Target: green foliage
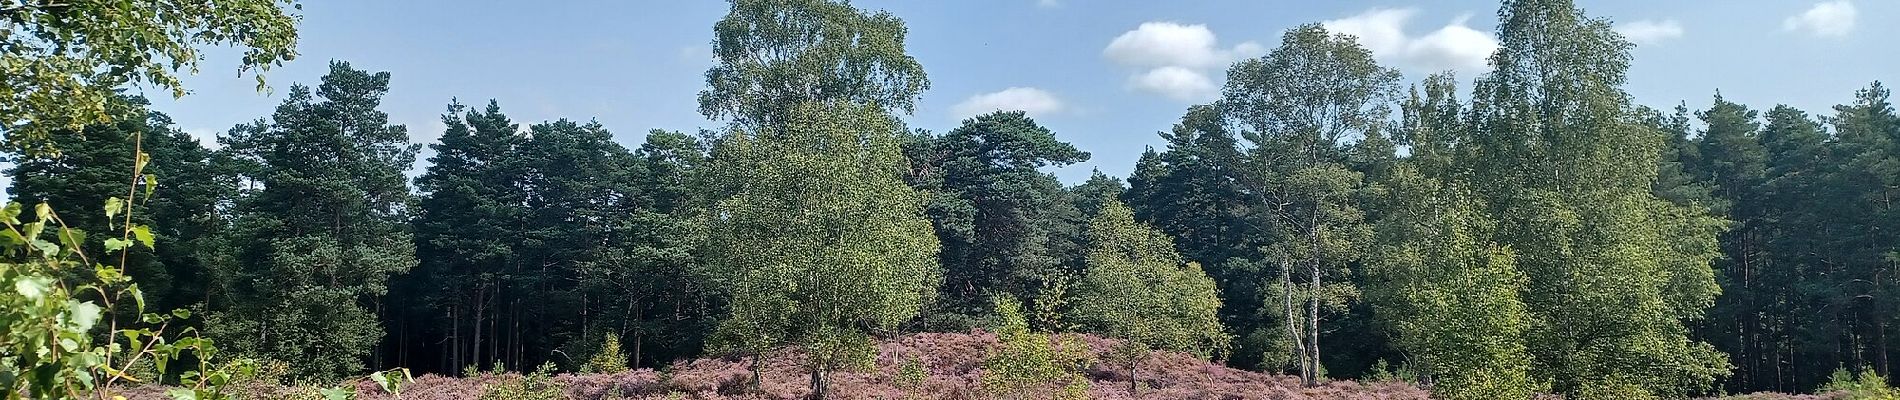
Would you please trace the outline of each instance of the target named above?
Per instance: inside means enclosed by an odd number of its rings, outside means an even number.
[[[626,355],[622,353],[618,336],[609,334],[603,341],[595,355],[580,369],[582,373],[597,373],[613,374],[627,371]]]
[[[1218,356],[1226,350],[1230,338],[1218,321],[1217,314],[1220,304],[1214,283],[1196,263],[1183,261],[1175,252],[1172,241],[1159,231],[1134,221],[1131,210],[1116,201],[1107,204],[1090,225],[1089,234],[1091,245],[1087,269],[1079,282],[1071,316],[1083,330],[1122,339],[1135,346],[1192,353],[1205,358]],[[1132,367],[1134,358],[1123,364]]]
[[[717,64],[706,72],[707,88],[699,94],[699,111],[710,119],[726,118],[750,131],[782,128],[803,103],[843,103],[870,106],[891,114],[912,112],[917,97],[930,85],[921,65],[905,51],[906,28],[902,20],[886,12],[867,13],[839,0],[733,0],[729,13],[714,25],[713,51]]]
[[[547,363],[524,375],[507,377],[502,382],[485,386],[479,400],[557,400],[565,398],[563,383],[553,380],[554,368],[553,363]]]
[[[1886,379],[1875,372],[1870,370],[1862,370],[1858,374],[1850,373],[1846,368],[1837,368],[1830,376],[1829,380],[1816,390],[1816,394],[1845,393],[1845,400],[1887,400],[1900,399],[1900,391],[1889,386]]]
[[[932,301],[942,275],[936,263],[937,243],[922,212],[923,196],[905,185],[900,175],[904,165],[893,120],[873,107],[833,103],[809,103],[794,109],[786,126],[763,132],[735,130],[723,135],[715,146],[708,173],[714,202],[705,219],[707,235],[703,259],[729,300],[728,312],[714,331],[719,347],[755,355],[780,346],[797,346],[808,352],[807,362],[814,373],[814,389],[821,389],[823,374],[837,368],[866,365],[875,351],[871,334],[896,328]]]
[[[402,385],[415,381],[407,368],[397,368],[386,371],[377,371],[372,373],[367,376],[369,380],[377,384],[380,389],[384,392],[392,395],[399,399],[401,396],[401,389]]]
[[[197,46],[232,46],[244,49],[238,72],[261,71],[294,58],[298,17],[289,10],[302,8],[295,0],[254,0],[232,1],[188,0],[142,0],[119,2],[61,1],[22,1],[0,6],[0,25],[6,25],[6,34],[0,36],[0,127],[10,144],[57,153],[58,147],[42,141],[51,138],[59,128],[76,130],[85,125],[110,122],[118,113],[112,100],[122,87],[147,84],[181,98],[186,92],[179,74],[196,74],[203,56]],[[257,75],[259,90],[264,89],[262,74]]]
[[[1497,241],[1511,250],[1528,283],[1521,292],[1528,318],[1524,339],[1534,381],[1550,381],[1552,390],[1576,398],[1683,397],[1706,390],[1727,372],[1727,359],[1708,344],[1690,338],[1686,322],[1701,317],[1719,292],[1709,263],[1719,255],[1716,236],[1726,223],[1701,207],[1673,204],[1652,193],[1665,135],[1650,128],[1634,113],[1623,90],[1631,45],[1612,30],[1609,20],[1587,17],[1568,0],[1507,1],[1499,15],[1500,50],[1492,58],[1493,71],[1477,84],[1469,164],[1472,185],[1498,223]]]
[[[219,178],[222,166],[210,164],[212,154],[189,135],[177,129],[165,114],[147,110],[144,98],[116,97],[111,100],[114,107],[125,109],[112,123],[89,125],[77,131],[58,130],[43,143],[60,149],[57,153],[38,153],[15,147],[8,191],[17,201],[58,205],[106,205],[106,213],[92,212],[64,214],[63,221],[72,228],[89,232],[116,232],[123,221],[128,189],[125,168],[134,164],[140,152],[147,154],[146,175],[165,177],[162,191],[155,185],[140,185],[154,190],[150,193],[129,193],[139,195],[138,212],[130,214],[130,223],[151,227],[134,230],[132,237],[107,237],[102,241],[86,241],[79,250],[92,255],[117,253],[117,249],[129,249],[123,258],[113,257],[125,274],[137,280],[150,309],[163,310],[188,307],[204,298],[209,279],[203,272],[208,266],[199,256],[215,248],[213,237],[221,227],[215,207],[229,198],[235,189]],[[158,247],[142,246],[147,240],[169,243]]]
[[[191,327],[167,332],[175,322],[190,318],[191,312],[181,309],[165,313],[147,313],[143,292],[124,269],[106,263],[125,264],[135,244],[148,252],[156,247],[148,226],[134,222],[135,206],[151,196],[156,179],[147,170],[152,156],[141,150],[139,132],[132,133],[131,186],[126,188],[127,197],[104,200],[105,233],[117,233],[119,237],[102,240],[104,251],[88,254],[86,248],[100,248],[99,242],[89,242],[86,232],[70,226],[45,203],[38,204],[30,215],[23,215],[24,207],[15,201],[0,209],[0,255],[6,258],[0,269],[0,305],[0,365],[0,392],[7,398],[81,398],[96,393],[102,398],[118,382],[138,382],[140,374],[152,379],[175,375],[179,385],[166,391],[171,398],[226,399],[234,395],[224,391],[233,382],[256,374],[256,364],[248,361],[214,364],[220,350]],[[120,321],[119,314],[133,315],[136,319]],[[149,185],[140,192],[138,184]]]
[[[409,143],[405,127],[387,124],[388,115],[376,109],[389,86],[389,74],[358,70],[343,62],[334,62],[317,90],[295,84],[269,124],[240,125],[224,138],[228,154],[240,163],[241,177],[262,187],[236,201],[227,256],[216,270],[222,285],[211,302],[206,333],[243,355],[288,361],[300,376],[334,380],[360,373],[384,333],[375,314],[392,276],[408,271],[417,261],[404,223],[411,198],[403,172],[412,164],[418,147]]]
[[[1370,51],[1347,35],[1330,33],[1318,24],[1307,24],[1284,33],[1281,46],[1261,58],[1239,62],[1231,68],[1219,111],[1243,127],[1238,136],[1250,147],[1238,157],[1236,179],[1252,194],[1250,202],[1259,207],[1252,222],[1264,228],[1271,243],[1262,247],[1264,258],[1279,261],[1279,288],[1265,287],[1258,292],[1279,314],[1278,326],[1257,327],[1282,330],[1294,351],[1302,379],[1311,386],[1323,378],[1320,343],[1322,313],[1339,314],[1358,296],[1351,270],[1372,235],[1360,200],[1375,189],[1365,183],[1366,172],[1355,168],[1361,159],[1388,159],[1390,154],[1361,154],[1351,141],[1355,139],[1361,144],[1381,142],[1400,73],[1377,64]]]
[[[926,211],[932,220],[936,235],[943,245],[940,261],[946,273],[940,307],[947,312],[976,317],[987,311],[988,296],[1001,293],[1028,300],[1037,290],[1072,276],[1079,257],[1081,216],[1067,191],[1053,175],[1039,171],[1041,167],[1060,166],[1086,161],[1090,155],[1061,140],[1021,111],[998,111],[966,119],[959,127],[939,137],[926,136],[906,149],[912,164],[926,166],[910,177],[913,186],[932,195]]]
[[[1388,325],[1397,348],[1407,354],[1411,366],[1430,379],[1434,396],[1450,399],[1526,398],[1539,389],[1529,375],[1531,365],[1523,337],[1528,325],[1525,306],[1519,294],[1526,282],[1522,271],[1518,270],[1511,252],[1492,243],[1493,223],[1482,213],[1469,190],[1421,175],[1409,163],[1399,166],[1388,183],[1393,205],[1379,224],[1378,244],[1369,258],[1367,283],[1369,296],[1381,321]]]
[[[914,391],[921,388],[928,378],[928,373],[921,359],[914,355],[913,356],[904,358],[901,362],[895,377],[895,383],[898,388],[909,391]]]
[[[994,298],[995,331],[1000,341],[999,347],[983,359],[981,377],[983,388],[996,398],[1017,399],[1085,399],[1089,380],[1083,374],[1084,368],[1091,362],[1088,345],[1073,335],[1052,335],[1031,331],[1018,301],[1010,298],[999,296]]]
[[[1173,238],[1183,258],[1202,264],[1219,287],[1221,323],[1231,332],[1243,335],[1234,342],[1231,365],[1254,367],[1264,364],[1285,365],[1289,362],[1262,363],[1262,354],[1287,355],[1289,351],[1269,351],[1263,347],[1267,334],[1282,340],[1285,333],[1267,325],[1272,321],[1261,317],[1265,307],[1260,276],[1263,272],[1250,259],[1259,258],[1259,250],[1268,240],[1258,222],[1250,220],[1256,199],[1249,199],[1241,177],[1241,152],[1235,134],[1220,108],[1212,105],[1192,106],[1172,130],[1160,134],[1168,144],[1163,152],[1148,151],[1143,153],[1128,180],[1130,186],[1122,198],[1133,211],[1135,219],[1161,230]]]

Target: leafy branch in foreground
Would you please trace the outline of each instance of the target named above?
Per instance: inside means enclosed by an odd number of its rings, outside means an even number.
[[[14,201],[0,211],[0,258],[0,288],[0,295],[0,365],[0,392],[6,398],[64,399],[89,397],[108,398],[110,390],[99,390],[121,382],[145,382],[127,371],[142,362],[150,362],[158,378],[175,377],[179,385],[166,393],[178,399],[226,399],[225,385],[256,370],[254,362],[214,364],[217,349],[210,340],[199,338],[195,329],[187,328],[168,335],[166,331],[176,321],[190,318],[191,312],[177,309],[169,313],[147,313],[143,291],[120,267],[97,262],[84,251],[88,233],[68,226],[49,204],[39,203],[23,221],[24,206]],[[102,207],[107,219],[123,221],[107,225],[119,234],[103,241],[107,260],[115,253],[121,265],[134,247],[155,248],[150,226],[133,223],[132,214],[139,201],[150,197],[158,182],[155,176],[143,172],[151,157],[135,146],[135,159],[126,198],[110,197]],[[130,305],[137,320],[122,322],[111,315]],[[94,336],[101,323],[105,323],[103,336]]]

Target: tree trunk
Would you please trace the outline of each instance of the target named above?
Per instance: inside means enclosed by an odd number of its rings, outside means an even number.
[[[1304,379],[1306,366],[1304,362],[1306,348],[1301,334],[1300,321],[1292,292],[1294,288],[1290,278],[1292,265],[1289,259],[1282,259],[1281,263],[1284,318],[1287,336],[1291,345],[1293,354],[1299,362],[1299,367],[1302,379]]]
[[[1317,384],[1321,368],[1318,335],[1320,322],[1318,313],[1320,282],[1319,278],[1320,270],[1318,260],[1316,259],[1309,263],[1312,279],[1309,283],[1309,292],[1308,311],[1306,327],[1308,349],[1306,355],[1309,361],[1305,383],[1308,387]]]
[[[1139,394],[1137,393],[1138,387],[1138,381],[1136,373],[1140,361],[1139,360],[1131,362],[1129,366],[1129,373],[1130,381],[1129,391],[1130,395],[1139,398]]]
[[[750,385],[753,392],[759,392],[762,386],[761,365],[763,361],[763,353],[756,353],[753,357],[753,361],[750,367],[752,377]]]
[[[476,365],[478,369],[483,367],[482,351],[483,328],[485,308],[485,298],[486,284],[478,285],[474,306],[474,314],[473,335],[470,343],[471,347],[471,351],[469,355],[469,360]]]
[[[826,375],[823,368],[814,368],[811,372],[811,386],[814,400],[822,400],[827,399],[827,388]]]
[[[1304,378],[1304,384],[1310,386],[1317,385],[1320,372],[1320,354],[1318,335],[1320,321],[1318,312],[1321,286],[1321,241],[1319,223],[1319,208],[1321,199],[1313,198],[1314,209],[1308,226],[1310,257],[1307,261],[1309,276],[1308,289],[1308,305],[1306,325],[1307,347],[1306,356],[1308,364]]]
[[[642,349],[645,329],[634,330],[633,353],[634,368],[639,368],[642,361]],[[636,303],[634,312],[635,316],[633,320],[637,322],[643,322],[643,309]]]

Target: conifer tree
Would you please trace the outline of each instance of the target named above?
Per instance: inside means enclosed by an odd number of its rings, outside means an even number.
[[[385,333],[378,318],[391,277],[406,272],[417,263],[406,224],[412,200],[403,171],[412,164],[418,147],[409,143],[405,127],[388,124],[388,115],[378,109],[391,75],[354,69],[347,62],[334,62],[316,89],[294,84],[270,122],[236,128],[226,140],[226,151],[250,166],[245,177],[261,188],[238,201],[229,265],[220,266],[228,287],[213,302],[207,332],[221,344],[244,355],[287,361],[298,375],[331,380],[357,373],[374,362],[369,357]]]

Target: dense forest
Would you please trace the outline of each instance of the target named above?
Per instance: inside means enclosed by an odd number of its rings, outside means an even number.
[[[279,366],[300,381],[329,382],[397,368],[450,376],[480,369],[583,371],[605,363],[646,369],[700,356],[738,357],[757,365],[778,348],[800,349],[816,396],[824,397],[828,374],[868,363],[880,339],[918,332],[1085,333],[1124,340],[1117,354],[1177,351],[1243,369],[1295,375],[1307,383],[1400,375],[1447,399],[1527,398],[1542,392],[1583,399],[1674,398],[1760,391],[1811,392],[1852,375],[1891,377],[1900,288],[1900,121],[1886,87],[1874,81],[1827,111],[1733,103],[1719,94],[1664,111],[1641,106],[1623,89],[1633,44],[1568,0],[1506,0],[1500,9],[1490,71],[1475,77],[1383,67],[1356,39],[1312,24],[1295,27],[1266,55],[1232,64],[1218,100],[1190,107],[1123,179],[1103,172],[1068,186],[1047,171],[1091,158],[1021,111],[998,110],[941,133],[911,128],[904,119],[931,82],[907,49],[900,17],[831,0],[737,0],[712,30],[715,61],[697,101],[714,131],[651,130],[637,147],[622,145],[601,123],[566,119],[534,123],[511,120],[501,98],[472,105],[449,99],[440,118],[447,127],[417,178],[407,174],[423,146],[379,108],[395,75],[336,60],[319,83],[290,85],[277,110],[200,144],[142,98],[108,90],[126,80],[66,82],[72,71],[13,72],[16,65],[114,64],[147,50],[190,60],[194,42],[248,45],[247,69],[288,61],[295,33],[277,2],[253,0],[269,10],[237,7],[152,32],[181,34],[162,47],[94,39],[95,60],[34,46],[96,33],[58,6],[0,2],[7,72],[0,108],[13,161],[6,237],[7,337],[0,352],[0,388],[53,397],[54,373],[35,368],[46,348],[111,342],[118,323],[28,340],[44,285],[72,285],[73,304],[105,303],[108,316],[165,323],[143,337],[208,338],[219,354]],[[111,306],[108,292],[135,280],[140,312]],[[174,349],[169,360],[209,359],[208,350]],[[165,62],[146,60],[130,67],[164,72]],[[177,86],[170,74],[131,77]],[[160,368],[159,380],[198,379]]]

